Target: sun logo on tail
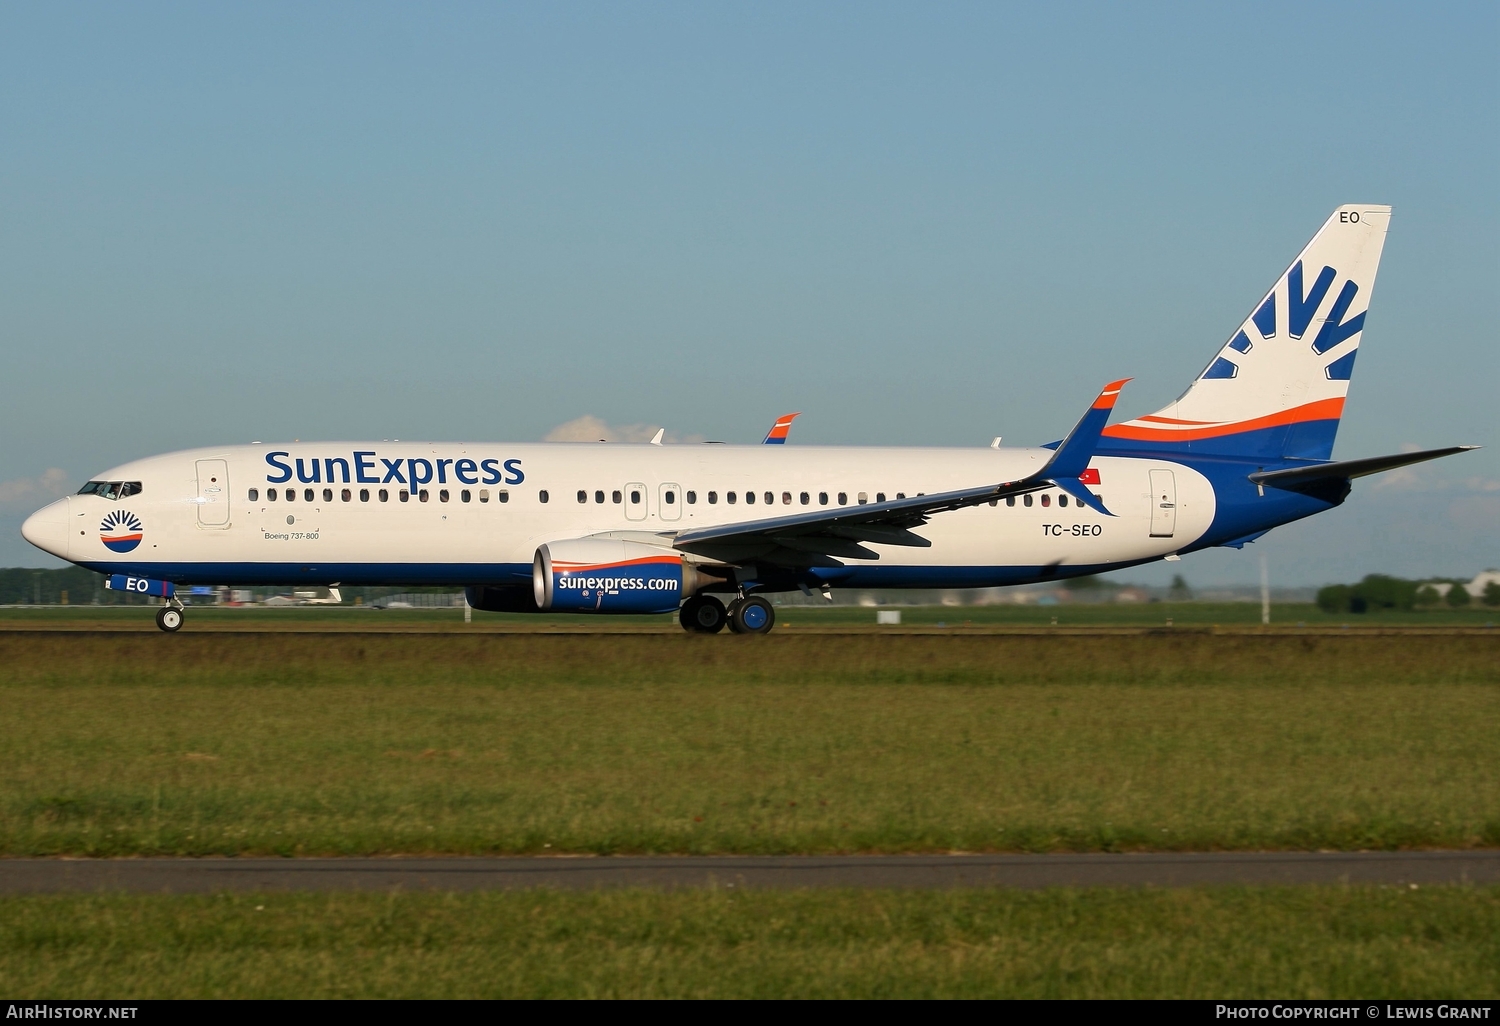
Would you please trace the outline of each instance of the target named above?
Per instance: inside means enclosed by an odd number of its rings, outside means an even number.
[[[101,540],[109,550],[122,553],[133,551],[140,543],[143,536],[143,525],[139,518],[127,511],[115,510],[106,515],[100,524]]]

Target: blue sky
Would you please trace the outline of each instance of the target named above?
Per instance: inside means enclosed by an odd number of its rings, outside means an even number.
[[[1500,564],[1494,301],[1500,281],[1497,103],[1500,9],[1493,4],[1002,5],[998,4],[52,5],[2,3],[0,31],[0,564],[46,565],[18,536],[19,519],[53,493],[127,458],[191,445],[312,436],[535,440],[580,415],[716,439],[756,441],[777,413],[802,409],[792,443],[1043,443],[1064,433],[1104,380],[1134,374],[1120,414],[1148,412],[1178,394],[1338,202],[1391,202],[1395,213],[1336,455],[1344,458],[1467,441],[1492,447],[1356,491],[1346,506],[1238,552],[1200,554],[1172,567],[1201,582],[1255,580],[1258,548],[1285,584],[1354,578],[1370,571],[1457,575]]]

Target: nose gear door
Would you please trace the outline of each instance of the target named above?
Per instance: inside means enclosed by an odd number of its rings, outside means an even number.
[[[1176,502],[1175,475],[1169,470],[1149,470],[1151,493],[1151,519],[1150,538],[1171,538],[1175,530]]]
[[[198,496],[198,522],[201,527],[222,529],[228,527],[230,522],[230,501],[227,461],[220,459],[196,460]]]

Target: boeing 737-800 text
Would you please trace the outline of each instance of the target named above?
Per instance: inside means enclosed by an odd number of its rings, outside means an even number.
[[[837,587],[967,588],[1010,585],[1098,573],[1216,546],[1241,546],[1278,526],[1340,505],[1357,477],[1461,451],[1459,447],[1340,462],[1330,461],[1390,217],[1388,206],[1341,205],[1182,395],[1158,413],[1107,425],[1125,380],[1108,384],[1064,441],[1040,448],[873,448],[770,445],[297,443],[196,449],[143,459],[108,471],[25,521],[24,537],[47,552],[110,577],[110,586],[162,598],[158,625],[173,631],[183,623],[176,585],[460,585],[478,610],[678,614],[689,631],[763,633],[775,623],[767,593]],[[766,442],[784,441],[791,414],[777,423]]]

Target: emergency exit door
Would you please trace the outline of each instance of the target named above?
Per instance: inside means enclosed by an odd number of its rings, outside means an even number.
[[[196,460],[198,499],[198,522],[200,526],[212,528],[228,528],[230,520],[230,498],[227,461],[220,459]]]
[[[1151,490],[1151,523],[1150,536],[1168,538],[1173,536],[1175,529],[1176,503],[1175,474],[1168,470],[1150,470],[1149,475]]]
[[[624,498],[624,507],[625,515],[628,520],[637,521],[644,520],[647,515],[647,495],[644,483],[626,483]]]
[[[664,483],[659,486],[658,514],[662,520],[671,521],[680,520],[682,513],[682,494],[678,485],[674,483]]]

